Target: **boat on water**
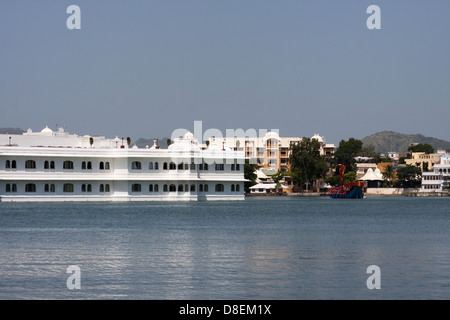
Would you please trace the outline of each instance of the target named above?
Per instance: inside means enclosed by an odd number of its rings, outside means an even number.
[[[355,199],[359,199],[364,198],[364,186],[365,186],[364,182],[355,182],[344,184],[345,165],[339,164],[339,170],[341,185],[330,188],[330,198],[338,198]]]
[[[343,184],[342,186],[338,186],[330,188],[330,197],[333,198],[348,198],[346,199],[355,198],[364,198],[364,194],[363,190],[364,186],[364,182],[355,182],[353,183]]]

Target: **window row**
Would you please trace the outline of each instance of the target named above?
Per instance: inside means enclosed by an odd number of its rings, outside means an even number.
[[[424,189],[438,189],[442,186],[440,185],[424,185],[424,187],[423,185]]]
[[[17,169],[17,164],[16,160],[6,160],[5,165],[5,169]],[[25,169],[36,169],[36,160],[25,160]],[[73,161],[63,161],[63,170],[74,170],[74,165]],[[44,169],[46,170],[51,169],[55,169],[55,161],[44,161]],[[92,162],[88,161],[88,162],[83,161],[81,165],[81,170],[92,170]],[[99,170],[110,170],[110,162],[99,162]]]
[[[196,170],[196,164],[192,163],[191,164],[185,163],[179,163],[178,165],[172,162],[169,163],[165,162],[163,164],[163,170]],[[131,170],[142,170],[142,162],[138,161],[133,161],[131,164]],[[159,170],[159,162],[149,162],[149,167],[148,165],[149,170]],[[203,171],[208,171],[209,167],[208,163],[202,163],[198,165],[198,170]],[[224,171],[224,164],[215,164],[215,171]],[[240,171],[240,164],[231,164],[231,171]]]
[[[191,183],[190,187],[188,184],[180,184],[177,186],[174,184],[164,184],[162,190],[164,192],[196,192],[196,185]],[[69,183],[63,184],[63,193],[71,193],[75,192],[75,188],[73,184]],[[25,185],[25,193],[35,193],[37,190],[36,184],[30,183]],[[5,189],[6,193],[17,193],[17,184],[6,184]],[[99,184],[99,193],[110,193],[110,184]],[[55,184],[44,184],[44,192],[49,192],[53,193],[56,192],[56,188]],[[81,184],[81,192],[92,192],[92,184]],[[198,188],[198,192],[209,192],[209,188],[208,184],[199,184]],[[159,192],[159,184],[150,184],[148,188],[149,192]],[[132,192],[142,192],[142,184],[132,184]],[[225,188],[223,184],[215,184],[215,192],[224,192]],[[240,192],[240,184],[235,184],[237,185],[232,184],[230,190],[233,192]]]
[[[196,184],[187,185],[189,184],[180,184],[177,186],[174,184],[164,184],[162,191],[165,192],[196,192]],[[142,192],[142,184],[132,184],[131,191],[134,192]],[[209,192],[208,184],[199,184],[198,188],[198,192]],[[150,192],[159,192],[159,184],[150,184],[148,190]],[[215,192],[224,192],[225,188],[223,184],[215,184]],[[237,185],[231,184],[231,192],[240,192],[240,184],[235,184]]]
[[[36,184],[30,183],[25,185],[25,193],[35,193],[37,189]],[[75,192],[74,184],[67,183],[63,185],[63,192],[67,193],[71,193]],[[5,191],[7,193],[17,193],[17,184],[6,184]],[[57,191],[56,190],[55,184],[44,184],[44,192],[48,193],[49,192],[53,193]],[[99,189],[100,193],[106,192],[110,192],[110,184],[100,184]],[[81,192],[92,192],[92,184],[82,184],[81,188]]]

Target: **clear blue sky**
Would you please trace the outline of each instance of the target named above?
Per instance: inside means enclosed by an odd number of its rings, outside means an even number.
[[[417,133],[449,140],[450,100],[450,1],[373,1],[195,0],[160,0],[102,1],[98,0],[44,1],[1,0],[0,8],[0,126],[39,130],[45,126],[66,125],[70,133],[149,138],[169,136],[175,128],[192,129],[194,120],[203,120],[203,128],[234,129],[279,129],[281,136],[311,136],[317,131],[333,144],[350,137],[361,138],[379,131],[388,130],[404,133]],[[67,7],[73,3],[81,7],[81,30],[67,30]],[[381,30],[368,30],[366,8],[373,3],[381,7]]]

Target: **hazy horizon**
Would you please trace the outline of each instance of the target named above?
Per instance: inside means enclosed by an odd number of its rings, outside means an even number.
[[[278,129],[280,136],[310,137],[318,132],[329,144],[353,137],[360,139],[382,131],[416,134],[450,141],[448,126],[450,93],[450,42],[445,40],[450,29],[450,2],[404,1],[291,1],[247,0],[209,1],[203,0],[181,1],[89,1],[85,0],[51,1],[4,0],[0,4],[0,102],[1,110],[0,127],[15,127],[37,131],[47,126],[54,129],[58,124],[72,133],[119,137],[143,138],[168,137],[177,127],[192,130],[196,120],[203,120],[203,128],[232,129]],[[81,7],[81,30],[69,30],[65,24],[69,16],[65,11],[70,4]],[[381,8],[381,30],[368,30],[366,8],[374,4]]]

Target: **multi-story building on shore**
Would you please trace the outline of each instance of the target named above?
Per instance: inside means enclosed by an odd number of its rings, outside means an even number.
[[[431,172],[422,172],[422,182],[421,191],[426,192],[439,192],[446,191],[450,185],[450,150],[438,149],[436,153],[440,155],[440,162],[434,165]]]
[[[210,137],[209,141],[236,151],[243,151],[246,159],[251,159],[263,169],[276,171],[286,170],[290,170],[290,148],[291,144],[299,143],[304,138],[296,137],[280,137],[278,133],[271,131],[266,133],[263,137],[236,137],[232,138]],[[316,139],[320,145],[320,154],[325,156],[332,157],[334,154],[335,148],[334,144],[326,144],[324,138],[318,134],[316,134],[310,139]]]
[[[244,152],[220,147],[214,144],[203,151],[188,134],[166,149],[158,148],[156,141],[152,147],[140,149],[136,147],[131,148],[119,138],[109,139],[98,137],[70,135],[62,128],[55,132],[47,127],[40,132],[28,131],[21,135],[0,134],[0,202],[27,201],[155,201],[244,200]]]

